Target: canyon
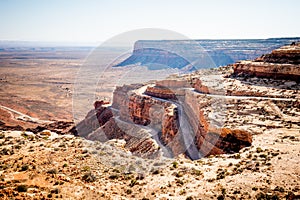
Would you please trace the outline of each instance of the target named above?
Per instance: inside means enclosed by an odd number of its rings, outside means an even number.
[[[243,148],[251,145],[253,135],[262,134],[266,129],[273,128],[299,130],[300,122],[298,117],[300,113],[299,98],[299,86],[293,77],[299,77],[298,55],[299,57],[298,44],[275,49],[271,54],[267,54],[253,61],[254,65],[260,60],[275,63],[284,69],[288,58],[294,67],[288,66],[286,70],[274,70],[268,62],[268,67],[260,68],[262,76],[252,73],[253,76],[243,76],[249,73],[249,69],[257,69],[253,67],[239,67],[243,64],[238,63],[224,67],[211,69],[205,69],[175,77],[170,77],[165,80],[156,81],[140,84],[117,86],[113,93],[113,102],[95,101],[95,109],[90,111],[84,120],[77,125],[79,135],[91,140],[96,140],[104,142],[113,139],[120,139],[125,140],[124,148],[136,155],[155,158],[159,156],[173,157],[184,154],[193,160],[201,158],[205,156],[238,152]]]
[[[182,68],[185,73],[174,74],[159,80],[153,80],[149,78],[123,75],[130,66],[114,67],[102,88],[110,90],[100,91],[98,95],[84,110],[85,117],[75,127],[72,118],[72,96],[76,95],[73,90],[72,79],[88,51],[74,53],[61,51],[48,53],[31,51],[26,55],[22,50],[15,52],[10,48],[5,52],[0,52],[2,71],[0,98],[1,117],[0,121],[0,198],[5,199],[152,199],[300,199],[299,170],[300,118],[300,84],[294,77],[298,77],[299,43],[291,44],[293,39],[268,39],[267,43],[283,41],[285,46],[275,50],[270,46],[268,51],[264,42],[260,44],[252,40],[242,42],[234,41],[226,49],[237,48],[237,57],[244,47],[248,56],[253,56],[253,45],[265,52],[254,57],[250,67],[241,65],[244,61],[217,68],[205,68],[191,72]],[[139,83],[124,83],[116,85],[113,80],[129,78],[147,81]],[[210,40],[207,44],[215,44],[214,48],[220,48],[225,42]],[[156,69],[150,67],[147,76],[157,73]],[[99,98],[104,94],[111,92],[111,98]],[[270,67],[255,68],[256,62]],[[83,75],[87,78],[96,71]],[[115,55],[113,51],[106,55]]]
[[[263,57],[253,58],[253,63],[259,62],[270,66],[266,68],[243,67],[235,69],[234,64],[224,67],[200,70],[188,73],[171,75],[160,80],[150,80],[144,77],[131,76],[140,80],[148,80],[141,83],[115,85],[113,80],[122,78],[128,66],[114,68],[102,88],[113,88],[112,97],[92,100],[83,113],[86,117],[75,127],[71,119],[73,90],[72,79],[88,51],[78,52],[44,50],[40,52],[19,50],[9,48],[0,54],[1,71],[0,126],[0,199],[50,199],[54,198],[69,199],[202,199],[299,199],[300,195],[299,179],[300,109],[300,84],[290,74],[298,75],[296,69],[299,63],[296,58],[299,53],[293,54],[285,53],[291,50],[295,52],[298,47],[296,43],[277,50],[270,48]],[[206,41],[220,48],[226,42],[214,41]],[[249,47],[260,44],[250,40],[244,43]],[[273,72],[273,65],[281,66],[285,70]],[[157,71],[153,69],[146,72],[148,77]],[[91,73],[81,75],[87,78],[97,69],[93,68]],[[263,70],[259,74],[248,69]],[[248,53],[255,53],[244,46]],[[277,76],[275,72],[279,72],[285,76]],[[271,51],[280,52],[280,57]],[[105,89],[99,96],[108,93]],[[266,46],[262,41],[261,50]],[[287,68],[287,63],[295,68]],[[236,40],[230,44],[238,44]]]

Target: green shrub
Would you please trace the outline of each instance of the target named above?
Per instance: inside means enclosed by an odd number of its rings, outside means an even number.
[[[178,166],[178,162],[174,161],[172,164],[173,168],[177,168]]]
[[[200,170],[193,168],[192,167],[192,171],[191,174],[197,176],[201,176],[203,174]]]
[[[90,167],[88,166],[84,166],[82,169],[82,171],[87,172],[85,171],[90,171]]]
[[[126,194],[132,194],[132,190],[131,189],[127,189],[126,192]]]
[[[183,172],[177,172],[179,173],[175,173],[175,176],[178,178],[182,177],[184,175]]]
[[[259,147],[257,147],[256,150],[257,153],[260,153],[264,151]]]
[[[174,180],[176,181],[177,186],[181,186],[185,184],[184,183],[182,180],[178,179]]]
[[[132,179],[129,185],[131,187],[132,187],[137,184],[137,180],[133,179],[133,181]]]
[[[61,191],[57,188],[54,189],[49,192],[57,194]]]

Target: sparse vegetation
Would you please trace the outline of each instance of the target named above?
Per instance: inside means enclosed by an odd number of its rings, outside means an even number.
[[[132,194],[132,190],[131,189],[127,189],[126,192],[126,194],[129,194],[127,195]]]
[[[24,165],[21,167],[21,171],[26,171],[30,168],[29,167],[28,165]]]
[[[155,175],[160,173],[159,169],[154,169],[153,171],[152,169],[152,174]]]
[[[177,168],[178,166],[178,162],[176,161],[175,160],[172,164],[173,168]]]
[[[51,169],[46,172],[49,174],[57,174],[58,173],[57,169]]]
[[[87,182],[92,182],[96,181],[96,176],[91,173],[92,172],[88,172],[84,174],[82,178],[82,180],[86,181]]]
[[[27,192],[28,188],[28,186],[26,185],[18,185],[16,188],[17,191],[20,192]]]
[[[90,167],[88,166],[83,166],[82,171],[85,172],[90,171]]]
[[[119,178],[119,175],[117,174],[113,174],[109,176],[109,179],[115,179]]]

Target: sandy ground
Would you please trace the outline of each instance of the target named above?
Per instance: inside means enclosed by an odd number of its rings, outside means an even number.
[[[270,83],[266,80],[228,79],[228,85],[233,88],[238,88],[242,91],[254,91],[263,93],[268,99],[231,98],[227,100],[227,119],[224,125],[248,130],[254,134],[252,147],[242,149],[238,154],[213,156],[195,161],[188,160],[182,156],[174,159],[152,160],[145,160],[132,156],[128,153],[114,147],[114,143],[106,144],[88,141],[69,135],[61,136],[49,131],[36,134],[23,131],[0,131],[0,199],[50,199],[54,198],[65,199],[253,199],[299,199],[300,191],[300,172],[299,168],[300,156],[299,106],[298,105],[299,85],[292,85],[281,82]],[[12,125],[36,126],[38,124],[29,122],[30,118],[41,120],[72,120],[72,84],[77,71],[82,63],[82,59],[34,59],[20,60],[8,58],[1,60],[0,100],[1,110],[0,120]],[[276,100],[268,98],[289,98],[293,101]],[[28,120],[18,119],[21,115]],[[274,88],[268,90],[272,84]]]

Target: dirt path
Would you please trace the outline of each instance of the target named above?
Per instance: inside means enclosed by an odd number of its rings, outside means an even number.
[[[250,96],[232,96],[226,95],[210,94],[205,94],[197,91],[193,88],[187,88],[196,93],[202,94],[212,97],[220,98],[231,99],[252,99],[265,100],[269,100],[286,101],[294,101],[298,99],[286,98],[282,98],[266,97]]]
[[[45,120],[41,120],[37,118],[34,118],[30,116],[15,110],[5,106],[0,105],[0,108],[5,110],[9,112],[11,116],[12,119],[17,120],[21,120],[26,122],[39,123],[39,124],[46,123],[51,123],[54,121]],[[14,114],[18,115],[16,118]]]

